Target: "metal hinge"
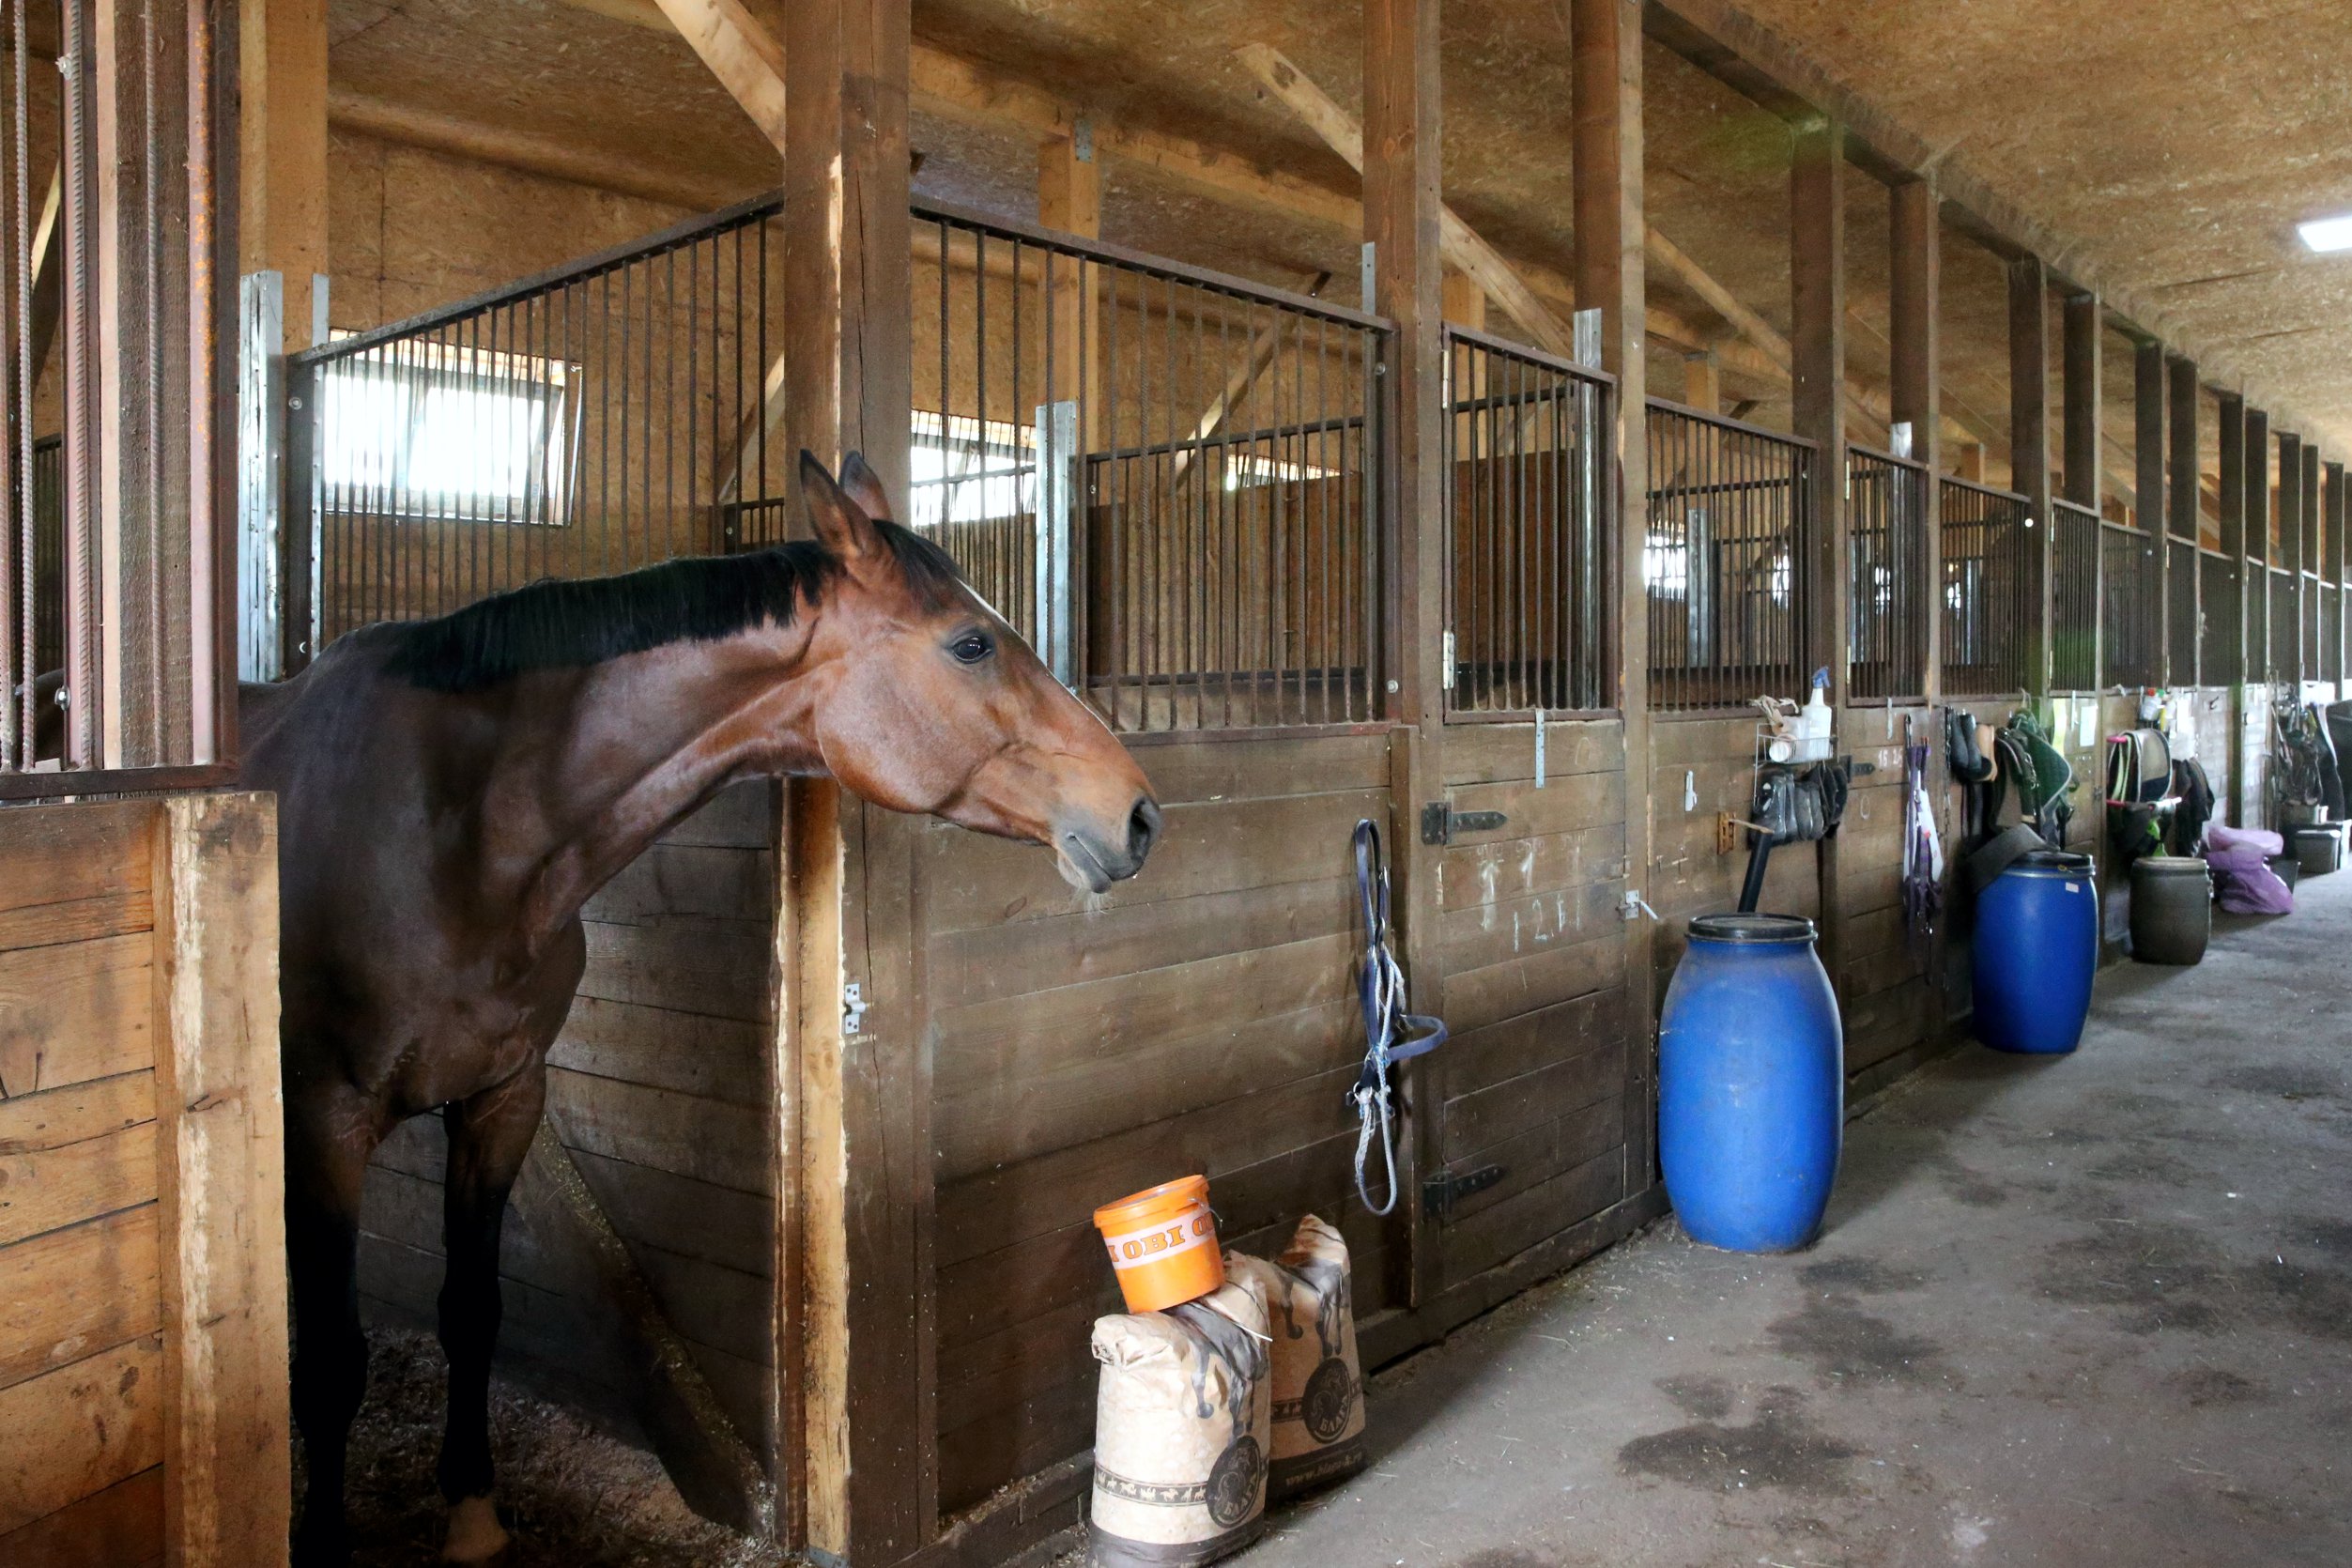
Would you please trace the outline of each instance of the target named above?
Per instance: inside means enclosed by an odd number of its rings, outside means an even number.
[[[1456,811],[1447,802],[1432,802],[1423,807],[1421,819],[1422,840],[1425,845],[1441,846],[1449,844],[1455,831],[1473,833],[1496,831],[1507,825],[1507,815],[1499,811]]]
[[[1424,1213],[1440,1221],[1446,1218],[1456,1201],[1497,1185],[1506,1174],[1506,1168],[1499,1164],[1491,1164],[1463,1173],[1441,1172],[1424,1181],[1422,1191]]]
[[[1455,633],[1449,629],[1442,634],[1441,648],[1441,688],[1450,692],[1455,685]]]
[[[845,984],[842,997],[843,1018],[844,1038],[858,1035],[862,1030],[863,1020],[868,1008],[861,982],[850,981]]]

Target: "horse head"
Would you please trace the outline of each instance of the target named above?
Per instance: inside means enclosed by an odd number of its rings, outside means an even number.
[[[931,814],[969,829],[1049,846],[1066,882],[1097,893],[1138,872],[1160,833],[1162,820],[1146,777],[1100,718],[1058,682],[1019,634],[963,582],[942,553],[891,522],[887,497],[860,453],[848,456],[838,482],[810,453],[802,453],[801,476],[815,535],[838,566],[809,651],[831,671],[811,707],[815,740],[829,771],[855,794],[897,810]]]

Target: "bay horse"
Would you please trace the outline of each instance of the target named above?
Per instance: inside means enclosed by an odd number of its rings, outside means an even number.
[[[733,781],[758,776],[830,776],[868,802],[1051,848],[1066,881],[1097,894],[1140,869],[1162,824],[1147,780],[1113,734],[968,588],[943,549],[891,521],[880,483],[854,453],[836,479],[804,452],[800,475],[816,539],[736,556],[678,560],[616,577],[536,583],[430,621],[370,625],[340,638],[290,681],[241,689],[242,784],[277,792],[281,851],[283,1048],[289,1260],[296,1330],[291,1404],[307,1453],[308,1485],[294,1551],[300,1568],[348,1561],[344,1494],[347,1437],[365,1391],[366,1345],[357,1305],[356,1246],[364,1171],[377,1145],[402,1119],[442,1109],[449,1137],[438,1333],[450,1365],[447,1423],[436,1478],[451,1511],[444,1560],[485,1561],[506,1544],[493,1506],[486,1385],[501,1312],[497,1263],[504,1207],[543,1114],[546,1059],[585,969],[582,904],[657,838]]]

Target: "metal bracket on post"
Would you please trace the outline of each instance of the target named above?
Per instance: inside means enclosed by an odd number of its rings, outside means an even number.
[[[1589,369],[1601,369],[1603,364],[1603,334],[1604,314],[1598,306],[1576,310],[1571,316],[1572,357],[1576,363]]]
[[[1376,244],[1371,240],[1361,243],[1360,257],[1360,281],[1362,310],[1368,314],[1377,314],[1376,293],[1377,276]]]
[[[283,676],[284,562],[283,545],[284,445],[285,434],[283,277],[275,270],[248,273],[240,279],[238,332],[238,679],[247,682],[270,683]]]
[[[1039,406],[1035,413],[1038,442],[1035,510],[1034,625],[1036,650],[1056,679],[1067,686],[1076,686],[1076,664],[1073,646],[1071,563],[1083,455],[1079,446],[1078,403],[1073,399]]]

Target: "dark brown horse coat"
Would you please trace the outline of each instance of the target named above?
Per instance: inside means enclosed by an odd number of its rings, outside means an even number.
[[[449,1424],[438,1476],[453,1510],[449,1555],[478,1561],[504,1541],[491,1512],[485,1385],[499,1320],[497,1256],[503,1206],[543,1111],[545,1063],[585,967],[580,906],[659,835],[737,778],[829,773],[867,800],[1050,846],[1073,884],[1098,891],[1139,869],[1160,825],[1146,781],[1116,740],[964,586],[938,548],[886,521],[879,486],[853,454],[839,485],[805,456],[803,477],[819,542],[739,557],[674,561],[623,577],[532,586],[429,623],[372,626],[339,640],[293,681],[242,692],[243,782],[279,794],[289,1248],[297,1323],[294,1400],[310,1473],[297,1560],[335,1563],[348,1555],[341,1509],[346,1437],[364,1388],[365,1347],[355,1301],[355,1248],[363,1169],[398,1120],[444,1108],[450,1139],[440,1331],[451,1363]]]

